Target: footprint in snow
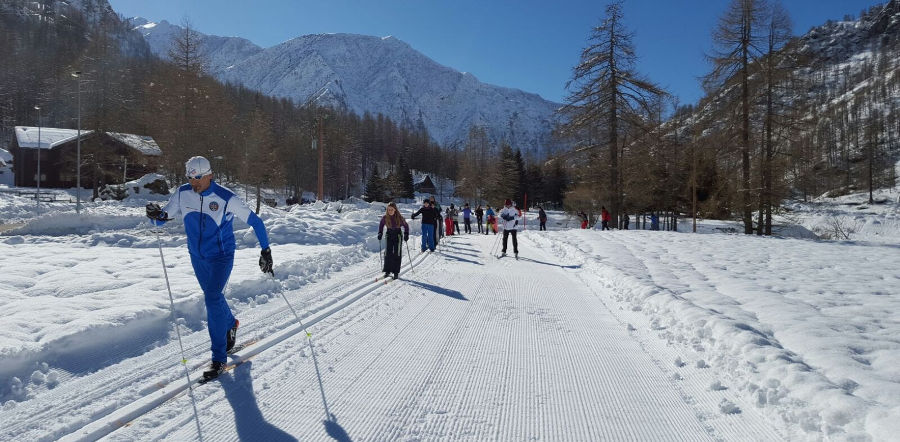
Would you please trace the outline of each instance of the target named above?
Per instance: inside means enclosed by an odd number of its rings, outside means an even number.
[[[721,381],[717,380],[713,382],[712,382],[710,386],[710,390],[715,391],[723,391],[728,389],[729,388],[723,385],[722,385]]]
[[[677,367],[684,367],[686,364],[682,359],[681,357],[676,357],[674,364]]]
[[[720,411],[724,414],[737,414],[741,413],[741,409],[736,405],[732,402],[724,398],[719,404]]]
[[[704,369],[705,368],[709,368],[710,366],[705,362],[706,361],[701,359],[696,362],[696,368]]]

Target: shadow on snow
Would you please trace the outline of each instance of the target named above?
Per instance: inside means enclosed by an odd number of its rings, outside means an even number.
[[[408,280],[407,283],[411,285],[418,286],[427,290],[453,298],[459,300],[468,301],[461,292],[454,290],[436,286],[431,284],[424,283],[412,280]]]
[[[234,410],[235,424],[238,436],[242,440],[291,441],[297,441],[297,439],[266,421],[258,405],[253,389],[251,375],[252,361],[247,361],[235,368],[232,376],[220,376],[220,380],[227,399]]]

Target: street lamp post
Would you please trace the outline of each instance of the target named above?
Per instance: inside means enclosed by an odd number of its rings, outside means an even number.
[[[38,121],[38,132],[37,155],[37,175],[36,179],[37,185],[36,202],[37,212],[40,213],[40,192],[41,170],[41,127],[42,123],[41,116],[41,108],[38,106],[33,107],[38,111],[39,116]]]
[[[80,135],[81,129],[80,106],[81,102],[81,92],[80,88],[81,84],[80,76],[82,71],[76,71],[71,75],[76,79],[78,90],[77,88],[78,99],[77,97],[78,107],[78,119],[77,145],[76,168],[77,173],[76,196],[76,213],[80,215],[81,205],[80,193],[81,191],[81,180],[80,167],[81,163],[80,158],[80,147],[81,139]]]

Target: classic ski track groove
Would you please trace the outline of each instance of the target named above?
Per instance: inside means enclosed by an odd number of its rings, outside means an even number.
[[[108,396],[112,390],[138,390],[143,395],[171,382],[179,382],[183,377],[183,368],[172,364],[172,350],[177,351],[177,342],[150,350],[152,360],[149,364],[127,364],[128,359],[115,363],[116,370],[101,370],[90,375],[94,380],[86,386],[81,382],[62,382],[55,388],[44,393],[40,400],[23,403],[16,409],[23,418],[13,417],[12,422],[3,426],[1,436],[5,434],[9,437],[22,437],[21,431],[28,426],[54,415],[73,413],[85,404]],[[281,310],[267,315],[251,309],[242,313],[241,317],[246,325],[241,327],[238,339],[246,339],[248,335],[257,340],[266,333],[289,325],[295,321],[288,308],[284,305]],[[185,349],[191,372],[209,364],[208,353],[208,335],[203,331],[184,335]],[[344,283],[338,282],[316,290],[324,294],[307,300],[304,304],[312,304],[313,312],[320,310],[319,303]],[[106,407],[90,412],[91,420],[98,419],[114,409]],[[70,428],[47,436],[62,437],[86,424],[73,424]],[[357,275],[361,282],[381,272],[370,271]],[[162,370],[174,368],[169,376],[164,375]],[[67,374],[63,381],[72,376]],[[274,298],[271,302],[280,302]],[[171,328],[168,317],[166,321]],[[302,286],[301,291],[308,289]]]
[[[678,390],[686,402],[695,404],[696,413],[706,428],[720,440],[742,440],[751,435],[758,440],[785,440],[784,429],[776,423],[772,422],[755,407],[732,390],[712,391],[708,387],[713,381],[726,379],[725,384],[733,384],[735,380],[732,375],[713,366],[704,368],[697,368],[695,362],[705,358],[703,354],[682,345],[678,345],[663,339],[664,333],[651,330],[655,336],[646,336],[637,331],[634,335],[644,352],[648,354],[660,370],[673,374],[684,374],[684,379],[676,381],[670,378],[670,382],[674,388]],[[608,239],[622,248],[617,250],[621,258],[623,251],[633,258],[632,247],[655,247],[659,249],[656,245],[647,243],[636,244],[626,236],[621,235]],[[643,311],[634,312],[620,307],[618,317],[623,327],[627,326],[626,319],[638,323],[643,320],[644,329],[650,329],[649,319]],[[724,415],[714,406],[724,398],[738,404],[742,412],[738,415]],[[610,311],[617,302],[599,293],[594,293]],[[570,244],[565,244],[561,247],[567,247],[591,260],[589,252]],[[654,281],[661,270],[654,266],[648,267],[645,263],[644,268]],[[655,255],[670,260],[680,260],[675,254],[662,250]],[[685,363],[684,367],[675,367],[674,360],[680,356]],[[578,278],[584,280],[589,273],[577,272]],[[665,276],[676,277],[680,283],[682,278],[668,272]],[[602,262],[594,261],[591,265],[603,266]],[[547,240],[541,240],[546,246]],[[551,248],[560,248],[558,244]],[[585,280],[587,286],[592,286]],[[702,400],[697,401],[694,396]]]
[[[142,391],[150,390],[149,393],[122,407],[118,407],[79,429],[60,437],[59,441],[81,441],[96,440],[124,426],[163,403],[188,390],[188,385],[180,377],[167,384],[157,382],[152,386],[145,386]],[[242,361],[249,359],[270,347],[303,332],[307,328],[335,313],[367,294],[389,285],[381,281],[372,281],[366,272],[364,282],[359,282],[340,296],[331,298],[313,312],[301,318],[303,326],[298,325],[292,316],[289,325],[273,335],[260,339],[253,345],[228,357],[232,360]],[[205,364],[198,364],[191,371],[191,380],[197,390],[197,380],[202,377]],[[420,264],[428,255],[420,253],[413,258],[413,264]],[[100,384],[94,391],[108,390],[108,385]],[[401,270],[401,276],[415,268],[405,267]],[[273,296],[272,302],[280,302],[280,296]],[[145,365],[140,369],[146,369]]]
[[[537,261],[497,261],[483,253],[477,264],[454,261],[454,248],[448,247],[416,272],[415,278],[395,285],[329,317],[317,328],[316,347],[319,367],[323,374],[328,407],[335,422],[343,424],[353,440],[713,440],[717,437],[697,414],[696,409],[672,383],[668,375],[616,317],[616,313],[581,286],[568,270],[544,265],[558,260],[528,247],[523,240],[522,254]],[[253,429],[273,427],[300,440],[326,440],[329,436],[323,428],[323,405],[304,341],[288,340],[279,344],[277,354],[267,354],[252,378],[251,400],[266,403],[265,414]],[[186,440],[197,438],[186,394],[153,412],[144,428],[129,428],[114,439],[153,439]],[[254,434],[241,426],[247,403],[238,408],[221,400],[230,389],[212,389],[198,400],[206,440],[234,440]],[[527,265],[527,276],[502,277],[502,269]],[[237,382],[239,373],[226,376],[222,382]],[[458,299],[457,288],[466,299]]]

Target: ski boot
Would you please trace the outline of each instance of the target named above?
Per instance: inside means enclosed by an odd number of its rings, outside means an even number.
[[[236,333],[239,326],[239,320],[235,319],[234,326],[228,330],[226,337],[227,342],[226,347],[226,353],[230,352],[234,348],[236,341]]]
[[[210,366],[209,370],[203,371],[203,377],[200,381],[204,383],[217,377],[226,370],[227,366],[226,362],[213,361]]]

